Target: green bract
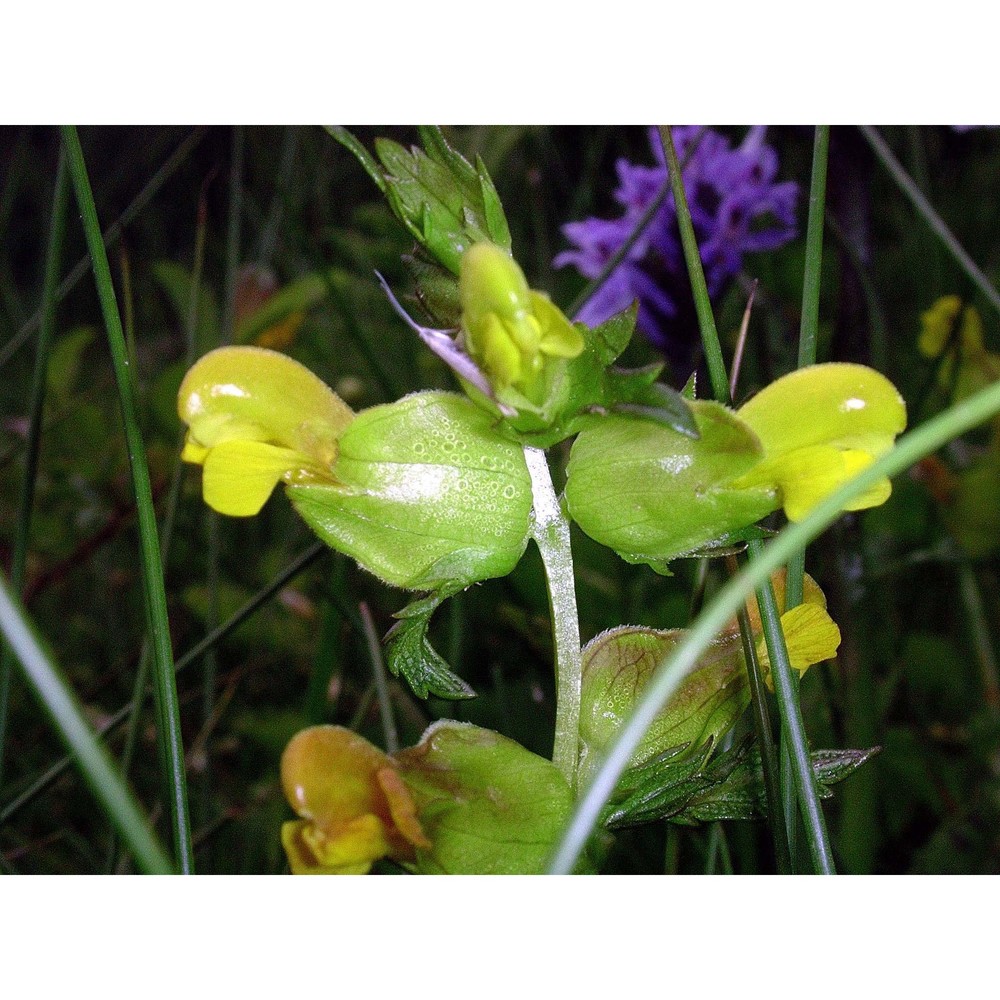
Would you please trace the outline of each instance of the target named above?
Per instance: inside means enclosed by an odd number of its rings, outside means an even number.
[[[425,874],[532,874],[543,872],[556,840],[567,820],[573,803],[570,787],[557,768],[550,762],[534,754],[513,741],[494,732],[458,722],[444,721],[432,725],[418,745],[395,754],[395,762],[416,805],[417,814],[431,848],[417,847],[414,869]]]
[[[613,743],[657,667],[686,636],[682,630],[663,631],[642,627],[621,627],[604,632],[584,648],[581,728],[581,780],[582,784],[599,764],[602,755]],[[741,638],[737,632],[730,632],[718,638],[646,732],[630,763],[634,767],[669,749],[686,746],[689,753],[728,732],[750,702]]]
[[[715,743],[731,729],[750,701],[744,648],[738,624],[734,619],[716,638],[648,728],[629,765],[635,768],[672,749],[671,762],[676,763],[703,751],[709,742]],[[612,744],[660,665],[686,637],[684,630],[659,630],[646,627],[618,627],[601,634],[584,648],[581,707],[581,782],[599,765],[601,756]],[[803,577],[803,602],[786,612],[785,574],[775,573],[771,580],[791,665],[800,672],[835,655],[840,642],[840,631],[827,613],[824,593],[810,576]],[[748,606],[748,620],[765,680],[770,683],[770,669],[755,598]]]
[[[668,560],[688,554],[754,523],[778,506],[773,488],[733,489],[732,480],[756,466],[764,456],[758,437],[729,410],[709,400],[690,403],[700,437],[695,439],[647,419],[613,414],[595,421],[580,433],[573,445],[567,472],[566,498],[571,516],[589,536],[610,547],[630,562],[645,562],[662,569]]]
[[[350,555],[386,582],[408,589],[428,591],[452,580],[465,584],[510,573],[527,544],[532,489],[521,448],[496,436],[490,416],[461,396],[440,392],[421,392],[359,413],[340,439],[336,473],[338,485],[298,485],[288,488],[289,499],[314,531],[331,546]]]

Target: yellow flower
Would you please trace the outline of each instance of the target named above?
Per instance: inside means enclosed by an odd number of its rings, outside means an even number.
[[[739,418],[754,431],[764,448],[764,459],[746,474],[729,484],[737,489],[771,486],[778,490],[786,514],[791,521],[801,520],[821,501],[888,451],[906,424],[905,405],[899,393],[889,380],[872,369],[857,364],[833,363],[802,368],[783,377],[762,390],[738,411]],[[858,510],[882,504],[890,496],[891,482],[885,477],[847,505],[845,509]]]
[[[582,335],[546,296],[529,288],[521,269],[506,252],[489,242],[472,245],[461,257],[459,288],[466,349],[474,361],[480,366],[495,389],[501,390],[510,386],[528,395],[542,373],[547,358],[574,358],[582,352],[584,343]]]
[[[287,746],[281,761],[281,780],[286,797],[300,819],[283,824],[281,837],[293,874],[366,874],[378,859],[389,856],[402,863],[414,861],[416,848],[431,848],[416,813],[416,805],[393,760],[358,735],[342,727],[326,725],[309,728],[298,733]]]
[[[338,454],[338,440],[355,415],[323,382],[302,365],[283,354],[257,347],[236,346],[219,348],[202,357],[187,373],[178,392],[178,413],[189,428],[181,458],[204,466],[203,486],[205,501],[219,512],[233,516],[250,516],[258,513],[279,481],[300,484],[319,482],[336,483],[332,470]]]
[[[772,585],[780,615],[780,621],[791,666],[802,675],[811,666],[832,658],[836,653],[841,640],[840,630],[826,610],[826,598],[819,586],[808,574],[803,577],[803,602],[790,610],[784,610],[786,601],[786,573],[781,571],[772,576]],[[759,608],[755,597],[749,602],[748,611],[752,631],[757,638],[758,659],[768,687],[773,690],[770,660],[762,630]],[[738,625],[734,622],[732,628],[738,633]]]
[[[983,350],[983,332],[981,316],[973,306],[962,307],[962,301],[958,295],[948,295],[940,298],[926,311],[921,316],[921,331],[918,341],[918,348],[925,357],[937,358],[944,352],[956,333],[964,357],[974,356]]]

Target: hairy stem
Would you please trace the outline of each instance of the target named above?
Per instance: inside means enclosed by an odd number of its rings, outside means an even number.
[[[532,484],[533,508],[531,535],[537,545],[544,564],[554,638],[557,703],[553,761],[565,776],[571,787],[575,788],[579,749],[579,726],[581,702],[582,667],[581,648],[569,524],[556,496],[544,451],[526,445],[524,453]]]

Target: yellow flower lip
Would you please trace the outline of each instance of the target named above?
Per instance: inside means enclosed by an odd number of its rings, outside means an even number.
[[[259,347],[234,346],[220,348],[206,354],[187,373],[178,392],[178,414],[189,427],[182,458],[204,466],[204,493],[207,504],[230,516],[251,516],[260,510],[278,482],[332,481],[338,440],[355,415],[315,374],[284,354]]]
[[[772,485],[780,491],[785,512],[791,521],[802,520],[818,503],[889,450],[906,425],[905,403],[893,384],[881,374],[860,364],[832,363],[802,368],[774,382],[754,397],[738,411],[738,416],[756,433],[766,453],[762,462],[731,485],[740,488]],[[892,491],[889,479],[883,479],[849,504],[846,509],[858,510],[884,503]]]
[[[430,847],[416,814],[416,805],[393,760],[357,734],[339,726],[323,725],[300,731],[288,744],[281,760],[281,781],[287,800],[301,819],[284,824],[281,836],[294,874],[364,874],[382,857],[390,856],[402,861],[413,860],[415,847]]]

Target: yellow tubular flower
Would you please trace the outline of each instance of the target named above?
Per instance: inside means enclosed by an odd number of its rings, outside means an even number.
[[[794,522],[803,519],[813,507],[889,450],[906,423],[905,402],[890,381],[872,369],[857,364],[835,363],[805,367],[773,382],[737,411],[739,418],[757,434],[766,454],[762,462],[730,485],[736,488],[771,486],[778,488],[786,515]],[[851,511],[883,504],[891,492],[891,482],[884,478],[845,507]]]
[[[219,348],[202,357],[187,373],[178,392],[178,414],[189,428],[181,458],[204,466],[204,500],[217,511],[232,516],[251,516],[258,513],[278,483],[337,482],[331,470],[338,454],[337,440],[355,415],[323,382],[302,365],[283,354],[257,347],[236,346]]]
[[[282,839],[293,874],[366,874],[378,859],[390,856],[401,862],[413,861],[415,847],[427,848],[431,846],[417,817],[415,803],[393,760],[361,737],[340,726],[312,726],[298,733],[287,746],[281,762],[281,778],[285,795],[300,819],[283,824]]]

